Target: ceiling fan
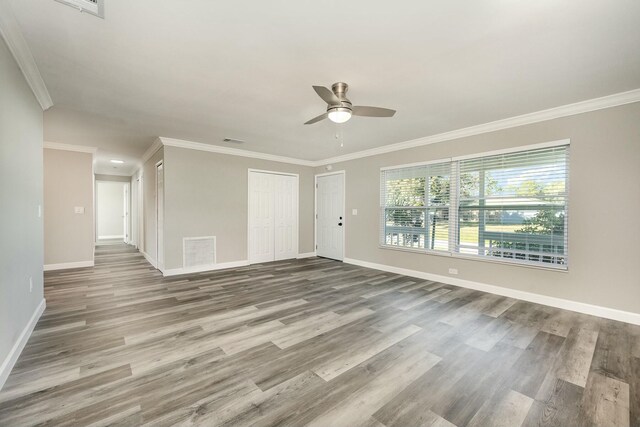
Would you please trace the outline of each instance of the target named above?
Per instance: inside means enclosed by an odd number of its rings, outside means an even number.
[[[391,117],[395,114],[395,110],[377,107],[365,106],[353,106],[351,102],[346,96],[349,86],[345,83],[340,82],[332,84],[332,90],[322,86],[312,86],[316,92],[327,104],[327,109],[326,113],[320,115],[304,123],[306,125],[318,122],[327,118],[336,123],[343,123],[349,120],[352,115],[370,117]]]

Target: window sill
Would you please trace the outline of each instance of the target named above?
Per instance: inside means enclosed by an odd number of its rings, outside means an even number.
[[[501,259],[492,259],[492,257],[486,257],[470,255],[448,252],[410,248],[398,247],[383,245],[379,245],[379,249],[398,251],[426,255],[432,255],[480,262],[485,263],[490,263],[529,268],[543,270],[568,273],[568,266],[549,266],[526,263],[527,262],[512,261]]]

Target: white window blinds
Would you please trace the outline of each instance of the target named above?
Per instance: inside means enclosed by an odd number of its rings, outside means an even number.
[[[385,169],[381,171],[381,245],[419,250],[448,252],[454,255],[477,256],[495,260],[559,267],[566,267],[568,260],[568,201],[569,145],[561,145],[495,155],[477,156],[450,161],[416,166]]]
[[[442,251],[449,251],[449,227],[451,168],[451,162],[444,162],[382,171],[381,186],[381,244],[400,247]]]
[[[458,251],[462,253],[503,258],[536,263],[559,264],[564,265],[567,261],[567,240],[568,162],[568,146],[564,146],[464,160],[460,160],[459,209],[459,236]]]

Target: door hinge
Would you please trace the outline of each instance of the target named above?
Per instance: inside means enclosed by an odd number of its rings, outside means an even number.
[[[315,186],[316,190],[318,188],[318,184],[316,182]]]
[[[316,220],[318,218],[318,214],[316,212],[315,216]]]
[[[315,245],[315,249],[318,249],[318,245]]]

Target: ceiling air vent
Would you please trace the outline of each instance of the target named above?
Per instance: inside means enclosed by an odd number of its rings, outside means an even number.
[[[226,142],[241,144],[242,143],[246,143],[244,142],[246,141],[232,138],[224,138],[223,141]]]
[[[55,0],[58,2],[69,6],[81,12],[85,12],[98,17],[104,18],[104,0]]]
[[[209,236],[207,237],[193,237],[183,238],[183,268],[209,266],[216,264],[216,236]]]

